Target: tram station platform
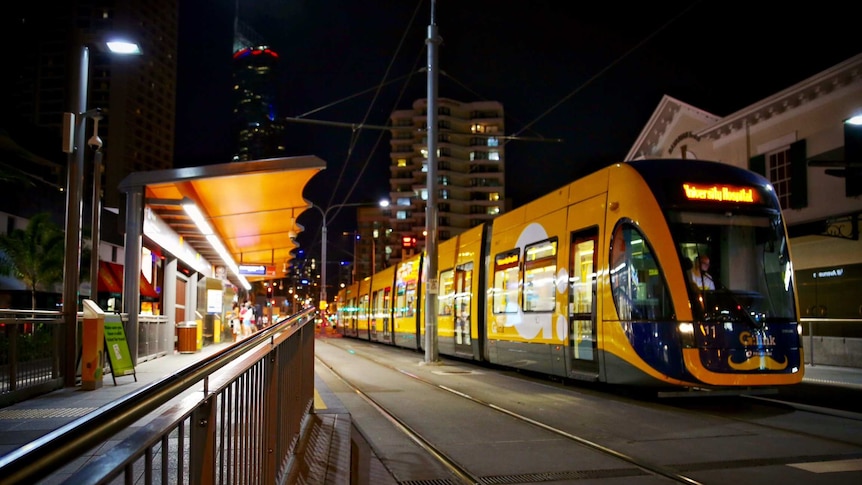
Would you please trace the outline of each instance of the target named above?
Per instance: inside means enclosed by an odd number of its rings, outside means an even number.
[[[119,376],[115,386],[110,376],[106,376],[102,387],[87,392],[79,387],[62,389],[0,409],[0,457],[78,418],[223,349],[232,343],[208,345],[196,353],[176,353],[140,363],[136,366],[136,380],[131,376]],[[344,484],[348,483],[394,485],[396,481],[370,448],[363,446],[363,437],[354,429],[350,412],[315,372],[314,412],[310,415],[298,449],[296,473],[301,474],[293,483]],[[806,367],[805,383],[862,389],[862,369],[854,369],[815,365]],[[59,483],[78,468],[71,465],[52,475],[48,483]],[[341,338],[331,333],[319,334],[316,338]],[[96,450],[89,459],[96,458],[100,451]]]

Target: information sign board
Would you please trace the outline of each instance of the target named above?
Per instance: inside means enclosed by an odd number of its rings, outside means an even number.
[[[136,376],[134,367],[127,342],[123,325],[120,315],[105,315],[104,328],[105,350],[109,359],[115,386],[116,384],[116,376],[134,375],[136,381]]]

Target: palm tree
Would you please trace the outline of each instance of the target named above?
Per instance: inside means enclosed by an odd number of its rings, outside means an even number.
[[[0,235],[0,272],[18,278],[26,284],[31,292],[31,307],[35,310],[37,288],[51,285],[62,281],[64,265],[64,235],[62,230],[59,226],[52,222],[48,213],[41,213],[34,216],[29,222],[25,230],[16,229],[9,234]]]

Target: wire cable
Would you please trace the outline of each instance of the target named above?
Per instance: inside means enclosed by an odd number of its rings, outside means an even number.
[[[677,20],[695,7],[702,0],[696,0],[638,43],[591,77],[541,114],[518,132],[515,133],[516,136],[533,125],[588,86],[593,82],[625,59],[634,52],[639,49],[657,35]]]

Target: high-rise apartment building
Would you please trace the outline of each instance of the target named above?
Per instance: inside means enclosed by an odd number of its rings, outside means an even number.
[[[83,247],[88,248],[95,219],[99,225],[98,260],[115,263],[121,259],[124,245],[120,220],[126,201],[117,186],[129,173],[172,168],[174,162],[178,27],[178,0],[69,0],[62,2],[18,2],[5,8],[2,33],[10,49],[4,62],[7,67],[0,79],[0,128],[8,139],[30,151],[15,168],[27,174],[17,184],[4,177],[4,195],[0,204],[1,233],[24,228],[35,214],[49,213],[53,222],[62,226],[71,206],[67,205],[68,162],[77,163],[78,153],[83,157],[78,205]],[[78,111],[77,94],[86,87],[85,118],[77,118],[84,126],[86,144],[74,155],[65,155],[63,140],[65,113]],[[29,293],[22,301],[20,282],[6,281],[0,288],[5,307],[31,305]],[[38,308],[57,308],[61,287],[56,283],[37,289]],[[106,43],[122,39],[137,44],[143,54],[126,56],[110,53]],[[80,296],[87,295],[107,309],[110,291],[97,295],[88,280],[80,286]],[[96,134],[101,141],[101,170],[95,170],[94,142]],[[100,211],[93,214],[95,181],[99,181]],[[153,261],[145,274],[153,276],[159,262]],[[87,267],[81,267],[79,277],[89,273]],[[87,73],[85,84],[81,75]]]
[[[503,105],[495,101],[461,102],[441,97],[438,101],[438,171],[438,240],[443,241],[492,218],[504,211],[505,191],[505,166],[504,145],[501,139],[505,131]],[[413,104],[412,109],[395,111],[391,116],[390,188],[389,227],[393,230],[390,239],[394,245],[385,250],[390,252],[389,264],[423,249],[426,220],[427,180],[427,99],[418,99]]]
[[[14,55],[9,62],[15,66],[15,111],[21,120],[56,136],[58,160],[64,159],[59,142],[64,113],[71,110],[71,94],[77,87],[80,54],[85,45],[89,51],[88,110],[101,108],[103,116],[99,123],[99,136],[103,142],[103,170],[101,184],[106,210],[123,208],[123,200],[117,186],[130,172],[172,168],[174,148],[177,59],[178,0],[129,1],[111,0],[95,1],[71,0],[46,8],[40,4],[18,7],[21,19],[16,19],[14,36],[21,55]],[[116,56],[108,52],[105,42],[117,36],[135,42],[141,47],[142,56]],[[91,197],[92,172],[86,170],[84,196],[87,206]],[[103,240],[109,240],[118,232],[115,224],[102,224]],[[94,125],[91,119],[87,124],[86,135],[88,139],[93,135]],[[85,158],[89,165],[93,156],[89,151]],[[62,212],[62,195],[58,208]]]

